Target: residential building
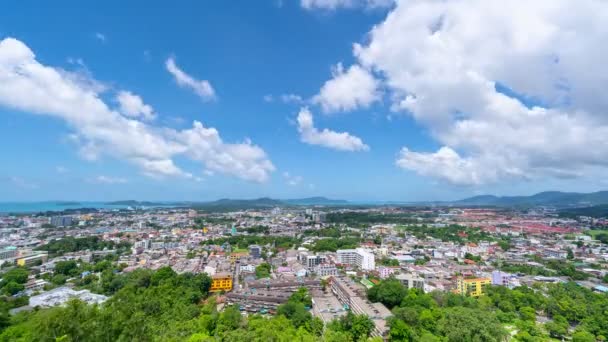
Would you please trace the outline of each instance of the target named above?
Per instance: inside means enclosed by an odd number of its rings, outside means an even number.
[[[337,268],[332,264],[323,263],[316,266],[315,265],[314,272],[315,272],[317,276],[321,277],[328,276],[335,276],[339,273],[338,272]]]
[[[322,255],[307,255],[305,259],[305,265],[308,269],[312,269],[316,266],[327,262],[327,260],[326,256]]]
[[[49,283],[42,279],[31,279],[24,285],[26,290],[36,291],[40,291],[43,290],[45,285]]]
[[[344,306],[333,294],[322,291],[316,290],[311,294],[312,304],[312,313],[315,317],[319,317],[325,325],[326,324],[347,314],[348,310]]]
[[[372,303],[366,299],[366,292],[365,288],[349,279],[337,277],[330,277],[331,292],[337,297],[338,301],[349,309],[355,314],[366,314],[374,323],[374,328],[372,331],[371,336],[387,337],[389,330],[386,319],[392,315],[390,310],[380,303]]]
[[[165,248],[165,243],[161,241],[156,241],[158,242],[152,242],[151,245],[151,249],[161,249]]]
[[[321,289],[321,281],[317,279],[303,280],[305,279],[293,280],[280,280],[263,279],[259,280],[255,280],[247,282],[246,286],[250,289],[279,291],[282,292],[293,292],[297,290],[302,287],[306,287],[310,291],[317,289]]]
[[[515,275],[497,270],[496,270],[492,272],[492,285],[502,286],[506,286],[507,287],[512,288],[516,287],[520,285],[519,279]]]
[[[314,213],[312,216],[313,221],[317,223],[322,223],[326,221],[326,214],[322,212],[318,212],[320,213]]]
[[[253,245],[249,246],[249,253],[251,257],[255,259],[259,259],[261,256],[262,251],[262,247],[258,245]]]
[[[133,248],[137,248],[148,249],[151,247],[151,241],[149,239],[137,241],[133,244]]]
[[[287,302],[292,294],[291,292],[271,291],[264,290],[250,291],[245,290],[243,291],[231,292],[226,295],[226,304],[234,304],[238,305],[240,310],[251,312],[258,312],[264,314],[268,313],[273,314],[275,313],[278,306]]]
[[[485,287],[489,286],[492,282],[491,278],[471,278],[467,279],[460,276],[457,280],[457,285],[456,292],[459,294],[468,296],[477,297],[483,295],[485,291]]]
[[[377,268],[377,269],[379,276],[381,279],[385,279],[389,277],[397,271],[400,269],[397,267],[381,266]]]
[[[235,252],[230,254],[229,259],[230,263],[234,263],[242,258],[245,258],[249,256],[249,253],[245,252]]]
[[[62,227],[69,226],[72,224],[72,217],[70,216],[53,216],[52,218],[51,216],[49,223],[54,226],[58,227]]]
[[[353,249],[349,249],[345,250],[337,250],[337,257],[338,263],[342,264],[343,265],[356,265],[359,257],[358,253]]]
[[[241,265],[240,267],[240,271],[243,272],[255,272],[255,265],[251,264],[247,264],[249,265]]]
[[[337,253],[339,263],[358,267],[363,270],[375,270],[375,256],[370,250],[362,248],[358,248],[356,249],[338,250]]]
[[[15,258],[17,255],[17,251],[16,247],[14,247],[10,246],[12,247],[7,247],[1,250],[0,251],[0,259],[8,259]]]
[[[399,280],[403,285],[409,289],[416,288],[421,290],[425,290],[424,289],[425,282],[423,278],[414,275],[414,274],[409,273],[407,274],[400,274],[396,276],[395,275],[395,279]]]
[[[48,257],[48,253],[46,252],[41,252],[43,253],[39,253],[26,256],[17,259],[17,265],[22,266],[28,266],[36,264],[38,262],[42,263],[47,261]]]
[[[307,251],[300,251],[297,256],[297,258],[298,262],[305,266],[308,270],[312,271],[316,266],[320,264],[327,263],[327,256],[323,255],[312,255]]]
[[[210,289],[211,292],[225,291],[229,291],[233,289],[232,288],[233,284],[232,275],[228,273],[218,273],[212,276],[212,283]]]

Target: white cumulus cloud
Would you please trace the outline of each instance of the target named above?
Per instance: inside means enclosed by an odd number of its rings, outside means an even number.
[[[48,115],[65,121],[74,131],[69,140],[79,145],[81,155],[90,161],[105,156],[109,156],[127,161],[137,166],[144,174],[156,177],[170,176],[193,177],[191,173],[183,170],[174,163],[174,157],[182,155],[202,163],[203,168],[249,180],[261,182],[268,178],[274,167],[263,150],[249,141],[233,144],[223,142],[214,128],[204,128],[200,122],[194,122],[192,129],[178,130],[150,125],[138,120],[121,115],[118,110],[111,109],[101,98],[97,89],[89,86],[77,78],[71,78],[57,68],[44,65],[37,61],[33,51],[21,41],[9,37],[0,42],[0,106],[7,107],[18,111],[41,115]]]
[[[403,168],[458,184],[479,184],[497,182],[512,178],[523,179],[550,177],[574,177],[608,167],[608,97],[600,95],[608,83],[608,69],[604,68],[608,35],[608,3],[604,1],[582,0],[573,5],[567,0],[508,1],[464,0],[445,1],[431,0],[400,0],[386,18],[368,33],[365,44],[355,44],[354,53],[359,65],[377,74],[392,101],[392,110],[410,115],[429,132],[442,148],[434,152],[402,150],[396,163]]]
[[[339,63],[333,68],[332,75],[332,79],[328,80],[321,88],[319,93],[313,99],[313,103],[318,104],[322,107],[323,111],[327,113],[343,111],[349,111],[361,108],[368,108],[372,103],[381,99],[381,93],[379,89],[379,81],[367,70],[359,65],[353,65],[348,70],[344,70],[343,65]]]
[[[207,172],[229,174],[248,180],[260,182],[266,181],[269,177],[270,172],[274,171],[275,167],[267,157],[263,149],[253,144],[248,140],[237,144],[227,144],[222,141],[218,131],[214,128],[204,127],[202,123],[195,121],[192,129],[184,130],[177,135],[176,139],[186,146],[188,146],[187,155],[194,160],[204,161]]]
[[[347,132],[337,132],[327,129],[319,130],[314,125],[313,116],[309,109],[305,107],[301,108],[297,117],[297,123],[301,141],[308,144],[321,146],[337,150],[346,151],[366,151],[370,148],[358,137],[354,136]]]
[[[155,118],[155,115],[152,107],[144,103],[141,97],[128,91],[120,91],[117,95],[117,100],[119,104],[119,111],[126,116],[133,117],[140,117],[146,120],[151,120]]]
[[[216,98],[215,90],[211,85],[209,81],[205,80],[198,80],[186,73],[176,65],[174,58],[167,58],[166,67],[168,71],[174,78],[176,82],[180,87],[189,88],[202,99],[206,101],[212,100]]]

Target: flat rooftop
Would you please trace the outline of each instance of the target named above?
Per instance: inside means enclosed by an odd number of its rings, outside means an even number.
[[[327,294],[320,291],[315,291],[312,295],[312,301],[313,315],[320,318],[325,323],[329,322],[344,315],[348,312],[335,296],[331,293]]]

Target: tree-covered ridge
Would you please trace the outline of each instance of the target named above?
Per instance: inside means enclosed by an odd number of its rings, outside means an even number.
[[[387,214],[377,213],[359,212],[349,211],[347,212],[334,212],[326,214],[326,220],[328,223],[345,224],[352,227],[367,227],[371,224],[395,223],[404,224],[410,224],[419,222],[416,218],[409,214]]]
[[[215,297],[207,297],[211,279],[205,274],[177,274],[167,266],[155,271],[140,269],[128,274],[117,274],[113,280],[120,284],[119,288],[102,286],[100,291],[113,296],[101,305],[89,305],[76,300],[70,301],[66,306],[35,310],[31,312],[22,312],[10,318],[6,315],[0,316],[2,320],[0,341],[290,341],[353,341],[366,340],[374,325],[366,316],[348,315],[332,323],[325,330],[321,321],[310,314],[311,299],[306,290],[301,289],[293,294],[288,302],[279,307],[277,316],[268,318],[257,315],[243,317],[237,306],[230,306],[219,312],[217,308]]]
[[[200,315],[202,308],[199,304],[202,299],[206,298],[210,284],[210,278],[204,274],[197,275],[189,274],[178,275],[169,268],[162,268],[155,272],[147,270],[138,270],[129,274],[121,275],[123,279],[122,286],[104,305],[89,305],[76,301],[71,302],[66,306],[21,313],[11,318],[11,324],[0,336],[1,341],[53,341],[64,336],[66,341],[125,341],[129,340],[152,341],[157,334],[173,336],[177,334],[174,330],[175,324],[194,319]]]
[[[87,250],[103,250],[104,248],[113,249],[115,248],[126,249],[130,247],[130,243],[122,242],[117,244],[111,241],[103,241],[99,236],[94,236],[79,238],[70,237],[50,241],[50,242],[35,249],[39,250],[48,251],[51,256],[61,255],[65,253]]]
[[[513,273],[520,273],[537,276],[563,276],[568,277],[572,280],[576,281],[580,280],[584,280],[590,277],[588,273],[577,270],[572,262],[568,262],[563,260],[539,260],[544,265],[540,266],[537,266],[525,264],[506,264],[501,266],[502,271]]]
[[[0,341],[337,341],[354,342],[370,340],[373,323],[367,316],[348,314],[324,326],[322,322],[311,314],[312,299],[304,287],[295,292],[286,303],[278,307],[276,316],[270,317],[257,315],[243,316],[236,305],[218,309],[215,297],[209,297],[210,277],[205,274],[177,273],[167,266],[157,270],[139,269],[130,273],[122,273],[119,266],[104,260],[94,264],[73,265],[71,261],[59,266],[58,274],[73,275],[85,268],[97,272],[100,276],[90,281],[83,278],[74,283],[77,287],[112,296],[102,305],[87,305],[78,301],[69,302],[65,307],[38,309],[9,316],[8,309],[25,304],[7,297],[0,304]],[[415,289],[406,289],[399,281],[389,278],[368,291],[369,300],[383,303],[392,310],[393,316],[388,320],[390,341],[503,341],[511,337],[511,341],[548,341],[552,339],[570,339],[574,341],[603,341],[608,334],[608,296],[592,292],[574,283],[538,285],[513,289],[502,287],[488,287],[486,295],[477,298],[465,297],[449,292],[424,293]],[[4,273],[4,282],[20,284],[28,275],[21,267]]]
[[[411,225],[399,226],[400,229],[413,235],[420,239],[423,239],[427,237],[438,239],[445,242],[453,242],[459,244],[472,243],[477,243],[481,241],[492,241],[496,240],[492,235],[477,228],[461,226],[462,225],[453,224],[443,227],[434,227],[424,224],[420,225]]]
[[[574,283],[539,285],[533,288],[523,286],[512,290],[505,287],[488,287],[486,295],[478,298],[465,297],[449,292],[435,292],[426,294],[414,289],[408,290],[395,280],[387,280],[369,290],[368,295],[371,301],[380,301],[392,310],[394,316],[389,320],[391,341],[502,341],[512,334],[512,341],[532,342],[548,341],[552,338],[560,339],[573,337],[573,341],[584,341],[586,335],[603,342],[608,335],[608,295],[594,293]]]
[[[252,245],[260,245],[273,244],[279,248],[290,248],[300,243],[300,240],[296,238],[281,236],[270,236],[248,235],[241,235],[237,236],[232,236],[219,238],[208,240],[202,242],[203,245],[222,245],[225,243],[229,243],[234,248],[245,249]]]

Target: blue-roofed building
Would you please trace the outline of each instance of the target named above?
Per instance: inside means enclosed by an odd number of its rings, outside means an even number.
[[[608,293],[608,286],[598,285],[593,288],[594,291],[604,293]]]

